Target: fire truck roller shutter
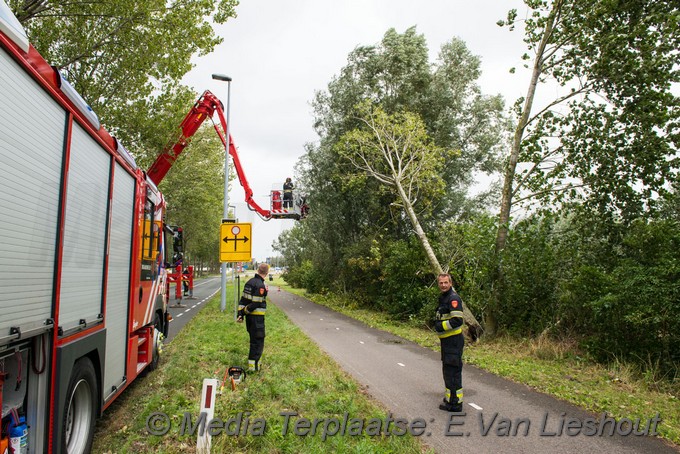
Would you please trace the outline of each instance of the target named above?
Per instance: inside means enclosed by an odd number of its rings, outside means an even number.
[[[79,125],[74,123],[72,133],[68,188],[66,199],[60,302],[60,311],[58,323],[65,333],[79,326],[79,321],[84,319],[88,323],[96,321],[98,314],[102,313],[103,276],[106,245],[108,196],[111,156]]]
[[[103,388],[105,401],[123,382],[126,370],[127,325],[128,321],[127,310],[130,292],[129,280],[132,251],[132,234],[134,207],[135,185],[135,179],[125,171],[121,165],[115,164],[111,217],[111,224],[106,303],[106,350],[104,384]]]
[[[12,327],[18,327],[25,335],[29,329],[44,327],[45,320],[52,317],[52,309],[59,201],[66,126],[66,112],[37,85],[4,50],[0,49],[0,147],[0,261],[0,346]]]

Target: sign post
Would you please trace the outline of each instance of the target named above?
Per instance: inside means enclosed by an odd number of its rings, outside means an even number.
[[[230,159],[229,149],[231,140],[230,133],[230,90],[232,78],[229,76],[222,74],[212,74],[213,79],[227,82],[227,97],[226,120],[225,143],[225,157],[224,178],[225,176],[224,190],[223,218],[228,218],[229,204],[228,205],[229,179],[229,157]],[[226,273],[227,267],[226,262],[223,261],[221,267],[221,310],[224,311],[226,307]]]

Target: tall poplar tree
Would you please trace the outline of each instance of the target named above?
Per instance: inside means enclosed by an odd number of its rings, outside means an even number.
[[[680,143],[680,100],[672,88],[680,82],[680,68],[677,63],[680,44],[680,7],[677,2],[637,1],[525,0],[527,13],[522,25],[517,11],[511,9],[506,20],[498,23],[512,28],[523,25],[528,51],[522,58],[532,62],[527,94],[515,104],[517,124],[512,145],[507,157],[496,241],[498,272],[495,279],[495,300],[501,296],[503,279],[502,262],[513,204],[528,200],[551,205],[575,203],[591,215],[626,223],[653,210],[658,198],[666,192],[669,181],[676,180],[680,163],[677,154]],[[536,106],[536,93],[545,81],[558,87],[558,95]],[[493,313],[489,313],[489,326],[493,331]]]

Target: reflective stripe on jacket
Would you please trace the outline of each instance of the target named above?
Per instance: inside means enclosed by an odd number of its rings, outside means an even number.
[[[256,274],[255,276],[246,282],[239,304],[239,311],[246,315],[260,315],[264,316],[266,313],[266,297],[268,292],[265,283],[264,278]]]
[[[463,318],[463,302],[459,295],[452,288],[439,296],[436,319],[442,321],[442,325],[443,331],[438,333],[439,338],[444,338],[459,334],[461,334],[464,321]]]

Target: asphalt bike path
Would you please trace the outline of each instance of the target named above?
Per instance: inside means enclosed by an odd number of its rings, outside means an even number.
[[[424,442],[438,453],[472,452],[479,453],[509,452],[514,453],[679,453],[678,449],[655,437],[619,434],[630,433],[634,425],[624,420],[615,420],[608,415],[589,413],[580,408],[499,377],[467,364],[463,367],[464,411],[460,414],[449,413],[438,409],[444,394],[440,354],[394,335],[371,327],[306,299],[270,286],[268,295],[271,302],[281,309],[310,338],[363,386],[367,393],[383,404],[393,419],[401,418]],[[650,417],[639,422],[636,432],[651,432],[656,424],[652,419],[657,413],[653,409],[646,409]]]

